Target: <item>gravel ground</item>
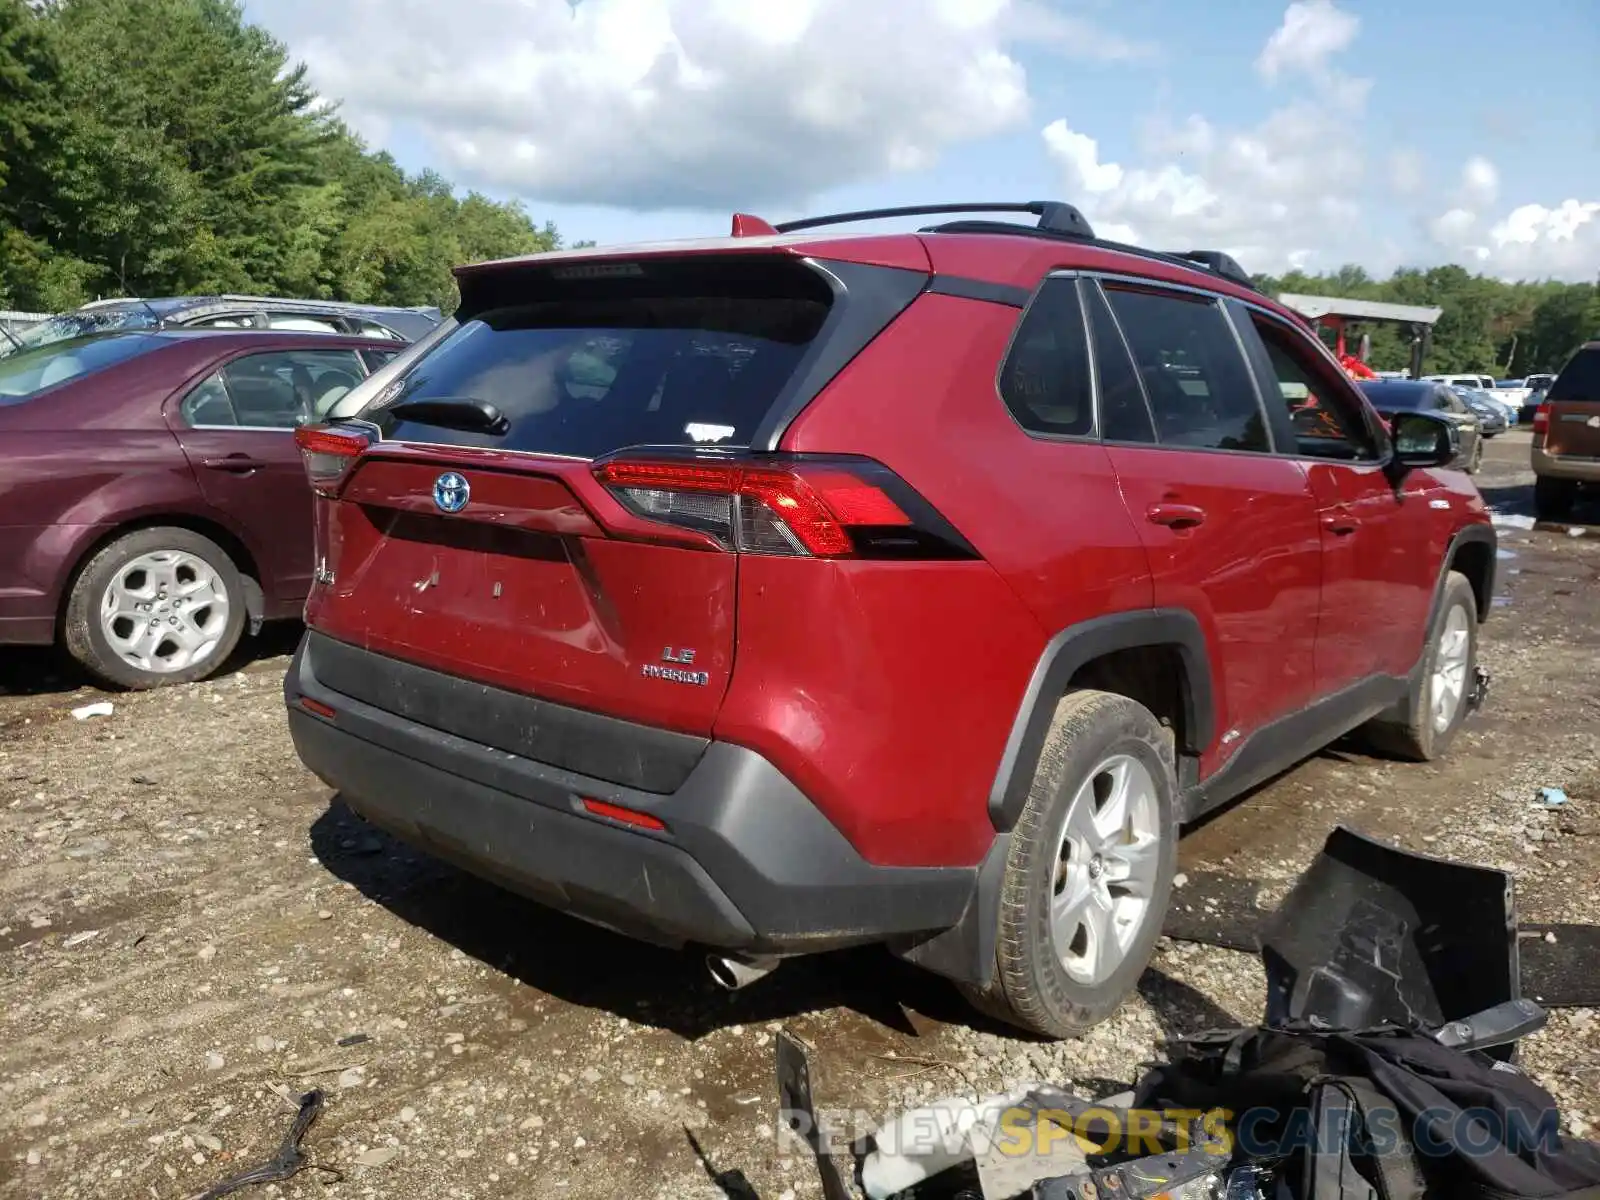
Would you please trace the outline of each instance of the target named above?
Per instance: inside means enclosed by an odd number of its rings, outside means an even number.
[[[1165,942],[1136,999],[1084,1040],[1052,1046],[1019,1038],[972,1015],[945,985],[872,950],[794,963],[736,995],[714,989],[694,959],[638,946],[514,898],[413,853],[363,825],[298,764],[285,731],[279,686],[293,630],[272,634],[253,661],[211,683],[112,699],[114,715],[75,721],[70,709],[103,697],[66,676],[48,655],[6,653],[0,672],[0,1196],[186,1197],[273,1153],[293,1117],[292,1096],[318,1085],[329,1097],[305,1149],[324,1168],[249,1194],[294,1197],[723,1197],[745,1180],[766,1200],[820,1194],[807,1167],[774,1132],[773,1033],[788,1026],[813,1046],[820,1104],[884,1115],[908,1101],[1042,1077],[1108,1091],[1131,1079],[1164,1037],[1258,1017],[1265,985],[1253,956]],[[1416,849],[1514,870],[1521,914],[1528,921],[1600,923],[1600,656],[1591,607],[1600,575],[1600,537],[1514,527],[1529,509],[1526,435],[1511,432],[1492,445],[1480,486],[1506,518],[1501,607],[1484,633],[1483,659],[1496,675],[1490,703],[1443,764],[1401,767],[1334,748],[1193,830],[1182,847],[1183,867],[1247,874],[1281,893],[1339,821]],[[1524,1050],[1529,1067],[1557,1096],[1574,1131],[1600,1123],[1600,1024],[1592,1010],[1562,1010]],[[1565,786],[1572,803],[1554,815],[1533,804],[1538,785]]]

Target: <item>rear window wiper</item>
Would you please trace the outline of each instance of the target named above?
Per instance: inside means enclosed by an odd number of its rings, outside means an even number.
[[[397,419],[413,423],[502,436],[509,428],[509,421],[497,407],[485,401],[469,397],[443,397],[437,398],[402,400],[383,410]]]

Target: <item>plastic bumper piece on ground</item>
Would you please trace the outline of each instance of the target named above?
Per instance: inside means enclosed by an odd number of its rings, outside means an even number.
[[[367,654],[372,671],[403,675],[408,686],[450,688],[466,682],[336,643],[311,633],[297,651],[284,682],[291,733],[301,760],[358,813],[404,840],[519,893],[636,938],[670,946],[694,944],[747,953],[792,954],[881,941],[916,941],[959,922],[976,882],[976,867],[883,867],[866,862],[817,808],[764,757],[741,747],[711,741],[681,784],[668,794],[648,792],[564,770],[432,727],[333,690],[318,680],[318,646],[329,656]],[[584,797],[654,816],[666,825],[664,833],[622,824],[587,812]],[[302,698],[335,713],[331,718],[301,706]],[[505,692],[498,700],[513,707],[529,699]],[[474,683],[469,690],[481,699],[487,690]]]

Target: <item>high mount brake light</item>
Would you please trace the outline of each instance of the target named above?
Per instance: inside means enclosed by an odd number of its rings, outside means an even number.
[[[776,463],[616,460],[597,465],[593,474],[629,511],[644,519],[702,532],[723,547],[743,553],[824,558],[968,558],[976,554],[960,535],[885,468],[873,463],[799,460]]]
[[[308,479],[314,491],[326,496],[334,496],[359,456],[370,444],[371,438],[366,434],[356,430],[324,425],[297,427],[294,432],[295,442],[301,451]]]
[[[1532,423],[1533,433],[1538,434],[1547,433],[1550,413],[1550,407],[1548,402],[1541,402],[1535,410]]]

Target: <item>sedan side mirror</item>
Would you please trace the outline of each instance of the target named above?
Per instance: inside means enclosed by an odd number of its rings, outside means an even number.
[[[1395,414],[1390,420],[1390,431],[1395,450],[1395,463],[1406,469],[1450,466],[1460,453],[1459,434],[1456,425],[1443,416],[1427,412],[1409,411]]]

